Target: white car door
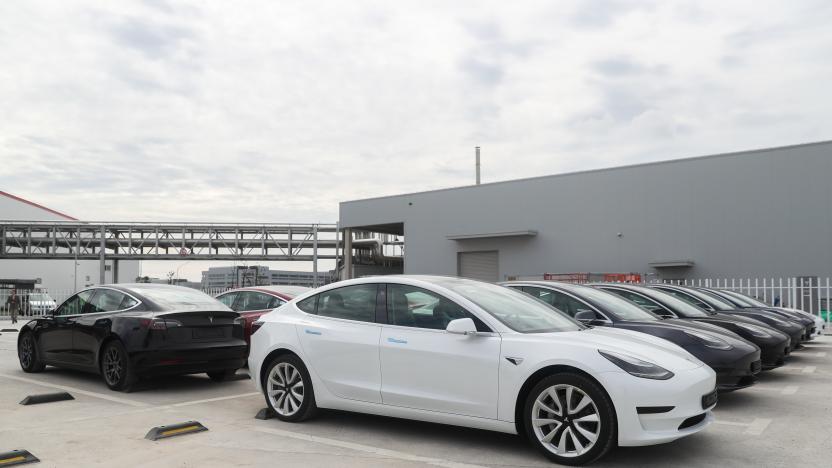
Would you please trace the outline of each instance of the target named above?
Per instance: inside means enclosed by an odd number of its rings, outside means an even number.
[[[460,335],[447,333],[445,328],[450,320],[469,317],[475,320],[479,329],[487,330],[487,326],[457,304],[431,291],[403,284],[387,284],[387,324],[382,329],[380,346],[382,383],[381,391],[383,404],[389,405],[493,419],[497,419],[498,393],[498,376],[501,339],[497,333],[485,333],[481,335]]]
[[[329,290],[299,303],[298,307],[311,314],[297,327],[301,345],[311,364],[311,369],[323,382],[329,392],[340,398],[377,403],[381,402],[380,388],[381,382],[379,359],[379,340],[382,326],[375,322],[378,284],[363,284]]]

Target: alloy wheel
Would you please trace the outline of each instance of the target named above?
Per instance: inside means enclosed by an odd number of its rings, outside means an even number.
[[[590,396],[579,388],[568,384],[559,384],[544,389],[536,398],[532,410],[531,420],[534,433],[538,440],[547,450],[561,457],[577,457],[585,453],[593,447],[598,439],[601,429],[601,422],[597,406]]]
[[[299,370],[291,364],[286,362],[280,362],[272,368],[268,376],[267,389],[268,398],[272,406],[277,413],[282,416],[291,416],[298,412],[304,400],[304,385],[303,378]]]
[[[19,358],[23,368],[28,369],[31,365],[33,360],[34,348],[31,336],[27,335],[21,340],[19,354]]]
[[[116,347],[112,346],[107,351],[105,355],[103,364],[104,370],[104,374],[108,384],[115,385],[121,380],[123,369],[123,364],[121,354]]]

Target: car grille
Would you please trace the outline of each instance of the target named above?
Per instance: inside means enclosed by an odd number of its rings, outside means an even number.
[[[717,391],[715,388],[713,391],[703,396],[702,395],[701,404],[703,409],[706,409],[716,404],[717,400]]]
[[[761,360],[756,360],[758,361],[753,362],[750,367],[752,374],[756,374],[760,372],[762,369],[762,365]]]

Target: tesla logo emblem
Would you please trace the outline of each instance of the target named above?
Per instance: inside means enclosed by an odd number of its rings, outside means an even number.
[[[210,316],[208,317],[209,323],[213,324],[213,316]]]

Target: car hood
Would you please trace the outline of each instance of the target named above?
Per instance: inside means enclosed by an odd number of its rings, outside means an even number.
[[[767,311],[775,314],[782,319],[797,322],[803,325],[810,325],[814,323],[815,317],[811,316],[812,315],[807,316],[803,313],[799,313],[783,309],[770,307],[764,308],[763,307],[751,309],[754,310]]]
[[[660,322],[701,331],[708,332],[722,336],[726,336],[737,339],[741,338],[739,335],[723,327],[709,323],[700,321],[681,319],[667,319]]]
[[[695,369],[705,365],[701,361],[679,346],[664,339],[640,332],[603,327],[597,327],[578,331],[548,333],[529,335],[543,339],[556,339],[561,343],[573,342],[575,346],[588,347],[603,351],[611,351],[629,355],[658,365],[670,371]]]
[[[755,325],[765,327],[770,327],[769,325],[761,321],[746,315],[738,315],[721,313],[717,313],[709,316],[710,319],[719,320],[725,322],[743,323]]]
[[[748,342],[738,335],[730,331],[718,326],[705,323],[690,321],[668,319],[658,322],[627,322],[638,326],[637,331],[649,333],[651,328],[658,330],[662,329],[683,332],[687,330],[694,331],[711,336],[715,339],[721,339],[736,348],[752,348],[755,346]],[[675,341],[668,337],[664,339]]]

